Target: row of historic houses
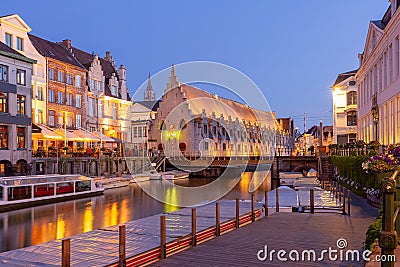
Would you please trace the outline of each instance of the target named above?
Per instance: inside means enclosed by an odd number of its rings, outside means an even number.
[[[0,71],[0,175],[60,173],[78,173],[89,175],[121,174],[128,171],[135,172],[143,170],[147,162],[146,158],[154,156],[223,157],[274,156],[277,143],[281,151],[290,151],[293,146],[289,132],[279,127],[274,113],[258,110],[238,102],[211,94],[198,88],[180,82],[172,65],[169,81],[160,100],[156,100],[149,75],[143,101],[132,101],[129,95],[126,82],[126,69],[122,64],[118,67],[108,51],[104,57],[78,49],[67,39],[60,42],[53,42],[31,34],[31,29],[18,15],[0,16],[0,57]]]
[[[400,142],[400,47],[400,0],[390,0],[390,5],[381,19],[369,22],[368,32],[363,52],[359,54],[360,65],[358,69],[340,74],[332,87],[334,111],[334,132],[335,142],[340,143],[350,142],[356,140],[362,140],[366,142],[377,141],[383,145],[395,144]]]
[[[2,60],[0,62],[0,96],[2,100],[0,111],[0,135],[1,139],[0,156],[0,175],[31,172],[36,173],[62,172],[66,170],[90,173],[90,168],[98,170],[100,166],[90,167],[90,160],[83,163],[64,162],[60,164],[59,153],[72,158],[77,155],[91,157],[105,153],[122,156],[121,143],[130,139],[130,121],[127,115],[131,103],[126,84],[126,68],[122,65],[118,67],[108,51],[104,57],[78,49],[72,45],[71,41],[53,42],[31,34],[31,29],[21,17],[15,14],[0,17],[0,36]],[[24,144],[14,144],[15,136],[22,135],[22,127],[25,131]],[[14,109],[23,105],[23,115],[20,110],[15,114]],[[10,90],[10,85],[16,85],[17,89]],[[24,89],[26,94],[18,93]],[[108,163],[103,167],[110,169]],[[5,57],[13,58],[12,62]],[[121,166],[114,166],[116,170]],[[21,67],[22,64],[29,65]],[[15,115],[13,119],[8,118]]]

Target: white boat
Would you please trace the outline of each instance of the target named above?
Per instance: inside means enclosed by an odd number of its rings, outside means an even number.
[[[101,185],[104,189],[105,190],[122,187],[129,186],[130,180],[130,179],[118,177],[114,178],[104,178],[96,179],[96,182],[100,183]]]
[[[4,211],[57,202],[73,199],[98,195],[103,194],[104,188],[92,178],[80,175],[63,175],[53,174],[51,175],[17,176],[0,178],[0,212]]]
[[[162,179],[169,180],[173,180],[184,179],[188,178],[190,173],[189,172],[179,171],[168,171],[170,172],[166,172],[162,173]]]

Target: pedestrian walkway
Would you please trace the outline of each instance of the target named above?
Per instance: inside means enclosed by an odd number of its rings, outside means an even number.
[[[358,196],[352,195],[351,210],[351,216],[341,215],[337,213],[275,213],[256,222],[189,249],[170,256],[151,265],[154,266],[364,266],[363,260],[355,261],[329,261],[329,255],[325,254],[324,260],[317,262],[304,261],[300,262],[286,262],[278,261],[275,253],[272,260],[259,261],[256,254],[267,245],[269,251],[273,250],[277,251],[283,249],[288,253],[292,250],[297,250],[300,254],[304,250],[315,250],[318,258],[322,250],[331,248],[338,249],[336,240],[345,239],[348,246],[342,250],[358,250],[361,254],[366,231],[370,223],[374,221],[377,215],[377,210],[366,203],[365,199]]]

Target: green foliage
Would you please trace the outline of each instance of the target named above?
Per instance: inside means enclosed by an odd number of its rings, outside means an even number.
[[[337,168],[340,176],[348,178],[352,180],[357,184],[361,185],[361,188],[365,187],[370,188],[376,188],[376,189],[380,188],[380,179],[377,178],[376,174],[372,173],[365,173],[362,168],[362,164],[367,158],[367,156],[331,156],[332,161]]]
[[[378,216],[374,222],[369,226],[367,231],[366,234],[366,238],[364,246],[364,248],[373,251],[375,246],[379,245],[379,240],[380,232],[382,228],[382,218],[383,210],[382,205],[378,211]]]

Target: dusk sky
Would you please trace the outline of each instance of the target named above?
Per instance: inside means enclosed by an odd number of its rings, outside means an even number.
[[[123,64],[127,67],[128,85],[131,95],[145,81],[149,71],[153,74],[172,65],[190,61],[213,61],[229,65],[245,73],[261,88],[267,99],[272,110],[276,111],[278,117],[292,117],[299,128],[303,127],[303,112],[307,113],[307,128],[318,123],[321,116],[325,124],[332,124],[332,108],[330,88],[339,73],[358,68],[358,55],[363,49],[370,20],[381,19],[389,4],[387,0],[342,0],[328,1],[314,0],[292,1],[128,1],[29,1],[1,0],[0,15],[18,13],[32,29],[33,34],[52,41],[71,39],[73,46],[103,56],[108,49],[118,64]],[[165,84],[154,84],[156,91],[161,92],[164,88]]]

